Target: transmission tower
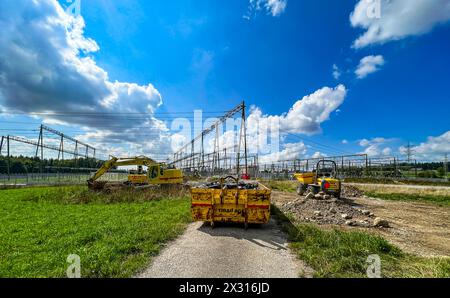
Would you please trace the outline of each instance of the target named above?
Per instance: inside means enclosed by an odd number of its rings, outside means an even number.
[[[410,142],[409,141],[406,147],[406,152],[408,164],[410,162],[412,157],[414,153],[414,149],[413,151],[412,146]]]

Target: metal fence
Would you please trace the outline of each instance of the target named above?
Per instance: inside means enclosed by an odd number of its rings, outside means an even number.
[[[448,170],[448,166],[446,162],[428,162],[413,160],[403,160],[396,157],[380,157],[372,158],[365,154],[359,154],[357,155],[336,156],[330,157],[305,159],[291,160],[273,163],[259,164],[255,177],[264,179],[273,180],[291,179],[293,173],[304,172],[310,172],[315,170],[317,162],[321,160],[332,160],[336,162],[339,178],[364,178],[381,179],[412,180],[435,181],[448,181],[449,177]],[[439,171],[434,169],[428,169],[430,163],[434,163],[434,168],[439,168]]]
[[[86,184],[87,180],[91,177],[93,173],[29,173],[27,174],[20,174],[0,175],[0,186],[30,186],[37,185],[35,186],[62,185],[82,185]],[[117,182],[126,181],[127,177],[127,173],[121,172],[113,173],[107,173],[100,178],[99,181],[104,181]]]
[[[247,173],[253,178],[258,178],[268,180],[279,180],[292,179],[293,173],[314,171],[318,161],[325,159],[335,161],[338,169],[338,177],[343,178],[360,178],[383,179],[410,180],[444,182],[449,180],[448,167],[446,161],[430,163],[413,160],[403,160],[393,157],[371,158],[363,153],[357,155],[335,156],[331,157],[289,160],[272,163],[260,163],[257,156],[250,156],[247,163]],[[0,174],[0,186],[53,185],[85,184],[96,169],[66,168],[48,168],[49,172],[40,173],[37,169],[28,169],[26,174]],[[235,160],[235,156],[229,156],[229,160],[222,159],[214,165],[198,168],[191,165],[185,165],[181,168],[187,177],[203,177],[235,175],[237,171]],[[115,182],[126,181],[128,172],[116,170],[105,174],[101,179]],[[240,173],[246,172],[245,163],[240,161]]]

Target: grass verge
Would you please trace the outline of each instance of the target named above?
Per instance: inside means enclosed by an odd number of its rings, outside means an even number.
[[[365,277],[368,266],[367,257],[375,253],[381,258],[381,271],[382,277],[450,277],[450,258],[425,258],[407,254],[381,237],[358,231],[347,231],[335,229],[329,230],[324,230],[313,224],[294,224],[292,220],[273,205],[274,215],[288,234],[291,245],[297,256],[315,270],[314,277],[349,277],[360,278]]]
[[[147,265],[151,257],[157,254],[163,244],[182,233],[186,225],[190,221],[189,200],[185,198],[158,199],[145,192],[137,193],[130,192],[110,195],[88,192],[85,187],[30,188],[0,191],[0,277],[64,277],[68,266],[66,260],[69,254],[78,254],[81,259],[81,277],[129,277]]]

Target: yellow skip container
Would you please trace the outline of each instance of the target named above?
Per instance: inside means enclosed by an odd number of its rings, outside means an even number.
[[[265,186],[258,182],[243,182],[237,183],[236,178],[233,178],[236,182],[233,186],[224,183],[223,177],[219,183],[214,187],[209,186],[191,187],[191,207],[192,217],[194,221],[200,221],[209,222],[212,226],[216,222],[227,222],[244,223],[245,227],[249,224],[264,224],[268,222],[270,218],[271,190]]]

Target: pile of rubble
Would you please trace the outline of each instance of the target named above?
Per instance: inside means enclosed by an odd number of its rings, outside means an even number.
[[[370,210],[365,210],[362,206],[355,204],[353,200],[344,198],[338,199],[322,194],[315,195],[308,194],[306,197],[302,196],[295,200],[283,204],[279,207],[283,212],[292,214],[297,220],[305,222],[311,222],[319,224],[341,225],[365,227],[389,227],[389,223],[385,220],[378,218]],[[353,197],[362,196],[362,193],[356,188],[346,186],[343,190],[343,194],[348,198]]]
[[[354,186],[348,185],[344,185],[342,188],[341,196],[345,198],[351,198],[360,197],[364,196],[364,193],[356,187]]]

